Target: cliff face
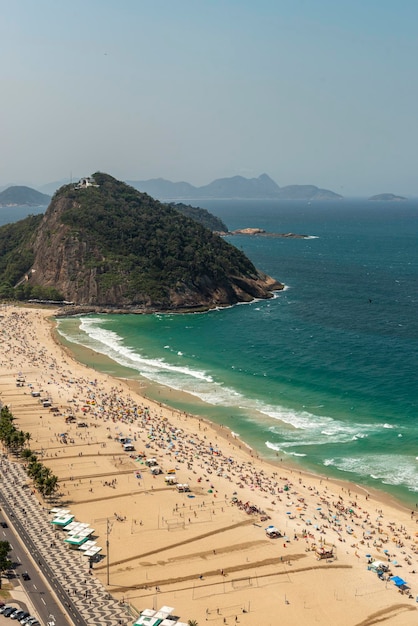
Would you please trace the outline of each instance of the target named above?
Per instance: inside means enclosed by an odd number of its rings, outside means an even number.
[[[97,295],[96,268],[86,266],[86,260],[92,257],[93,252],[85,242],[80,240],[71,233],[71,229],[61,222],[62,213],[72,206],[72,201],[65,198],[60,198],[52,203],[45,214],[37,233],[33,248],[35,258],[30,275],[30,282],[43,287],[55,287],[62,293],[65,299],[73,301],[89,303],[93,301]]]
[[[279,282],[257,271],[243,253],[190,219],[104,174],[96,174],[97,188],[77,190],[69,186],[56,194],[47,210],[35,235],[33,246],[34,262],[28,274],[30,284],[58,289],[65,300],[87,307],[150,310],[160,309],[175,310],[223,306],[253,299],[272,297],[272,291],[284,288]]]

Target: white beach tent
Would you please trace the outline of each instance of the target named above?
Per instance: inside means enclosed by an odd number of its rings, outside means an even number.
[[[54,515],[55,516],[66,514],[70,514],[70,510],[68,509],[57,507],[55,507],[51,509],[50,508],[49,513]]]
[[[102,547],[96,546],[93,547],[83,553],[84,555],[88,557],[92,557],[99,553],[102,549]]]
[[[97,543],[96,541],[88,540],[90,541],[86,541],[84,544],[80,545],[78,549],[84,551],[89,550],[97,545]]]
[[[174,609],[173,607],[163,606],[157,611],[150,609],[144,609],[133,626],[177,626],[178,622],[172,619],[167,619],[171,613]]]
[[[153,616],[147,616],[141,615],[138,619],[134,624],[134,626],[159,626],[162,620]]]
[[[82,528],[78,530],[77,530],[76,534],[80,536],[84,536],[87,537],[93,534],[95,529],[88,527],[86,528]]]
[[[75,532],[81,528],[80,526],[80,522],[74,521],[73,519],[73,521],[66,525],[64,529],[66,531]]]
[[[157,618],[163,619],[167,618],[172,612],[175,609],[172,607],[166,606],[162,606],[154,615],[154,617],[159,617]]]

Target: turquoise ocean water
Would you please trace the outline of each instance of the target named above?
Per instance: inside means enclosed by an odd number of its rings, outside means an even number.
[[[97,315],[58,321],[58,330],[67,341],[86,346],[113,359],[110,372],[149,381],[149,396],[226,425],[266,458],[291,460],[303,468],[387,491],[408,504],[418,503],[418,201],[395,203],[374,203],[362,200],[316,203],[260,201],[212,201],[198,203],[222,218],[230,229],[255,225],[271,232],[291,232],[311,235],[311,239],[233,237],[229,240],[244,251],[258,268],[286,283],[287,288],[273,299],[200,314],[135,316]],[[187,396],[173,394],[169,388],[189,392]],[[89,365],[99,366],[90,355]]]

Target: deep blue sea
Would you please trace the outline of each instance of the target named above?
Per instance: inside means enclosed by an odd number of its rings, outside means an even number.
[[[197,203],[222,218],[230,229],[254,226],[273,232],[290,232],[309,235],[310,239],[295,239],[236,236],[228,239],[247,254],[257,267],[285,283],[287,288],[273,299],[200,314],[134,316],[98,315],[58,321],[59,330],[65,338],[111,357],[114,363],[112,373],[149,380],[148,395],[227,426],[266,458],[290,460],[305,469],[381,489],[410,504],[418,501],[418,200],[394,203],[349,200],[321,202],[229,201],[211,200]],[[183,395],[170,392],[170,388],[187,392]]]

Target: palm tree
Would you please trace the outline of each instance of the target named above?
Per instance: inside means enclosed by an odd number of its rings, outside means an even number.
[[[39,465],[41,465],[41,469],[39,473],[35,478],[36,487],[38,488],[42,495],[44,495],[47,482],[51,476],[51,470],[42,464]]]
[[[21,455],[22,458],[27,461],[33,460],[37,460],[37,458],[34,454],[32,450],[28,448],[26,448],[22,450]]]
[[[54,475],[49,475],[46,479],[43,484],[43,495],[47,497],[49,497],[53,495],[56,491],[58,487],[58,477]]]
[[[189,619],[187,623],[188,625],[189,626],[198,626],[198,624],[197,620],[191,619],[190,620]]]
[[[8,557],[9,552],[11,551],[11,547],[8,541],[0,541],[0,590],[1,588],[1,574],[6,571],[12,567],[12,561]]]

